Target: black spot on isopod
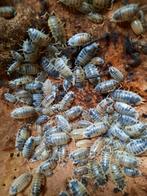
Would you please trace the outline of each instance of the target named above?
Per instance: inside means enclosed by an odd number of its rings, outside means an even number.
[[[5,182],[3,185],[2,183],[2,186],[6,186]]]

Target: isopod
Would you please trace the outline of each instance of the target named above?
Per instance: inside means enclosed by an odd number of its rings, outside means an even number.
[[[36,75],[39,71],[39,69],[37,65],[33,64],[33,65],[28,63],[24,63],[26,64],[23,64],[17,68],[16,67],[16,71],[20,74],[25,75]]]
[[[129,134],[128,136],[117,124],[115,124],[111,126],[109,130],[112,135],[117,138],[121,140],[122,141],[126,142],[130,140]]]
[[[49,145],[57,146],[66,144],[70,142],[70,138],[66,133],[62,132],[60,133],[54,133],[47,137],[46,140],[46,144]]]
[[[10,87],[15,88],[21,85],[24,85],[33,81],[34,78],[31,76],[25,76],[18,78],[14,80],[11,80],[9,83]]]
[[[108,146],[107,146],[102,150],[102,154],[100,164],[102,167],[105,174],[108,174],[110,165],[111,157],[111,153],[110,155],[111,151],[111,148]]]
[[[138,161],[136,157],[124,151],[118,151],[118,150],[114,152],[114,155],[116,159],[119,163],[120,164],[126,167],[128,167],[133,168],[138,166],[139,165]]]
[[[23,157],[26,157],[24,158],[29,159],[32,155],[36,145],[35,144],[33,136],[32,136],[28,138],[25,143],[23,148],[22,153]]]
[[[42,90],[42,83],[37,81],[34,81],[25,85],[25,89],[29,91],[34,92]]]
[[[147,139],[145,138],[141,138],[139,139],[135,139],[130,141],[126,146],[127,151],[135,155],[138,155],[144,153],[147,149]]]
[[[134,108],[131,106],[125,103],[121,102],[115,102],[114,107],[114,108],[116,111],[117,112],[121,114],[122,115],[126,115],[136,118],[140,117],[139,116],[139,115],[135,109],[136,108]]]
[[[108,113],[112,113],[114,110],[113,103],[114,105],[114,100],[110,98],[106,98],[104,99],[99,103],[97,104],[96,109],[100,114],[103,114],[107,112]]]
[[[67,92],[67,93],[59,103],[61,110],[65,110],[69,108],[69,107],[73,102],[75,98],[75,93],[71,91]]]
[[[15,103],[17,100],[16,96],[10,93],[5,93],[4,96],[5,100],[11,103]]]
[[[81,68],[83,67],[78,66],[76,68],[75,66],[74,75],[74,83],[77,88],[83,88],[85,80],[85,74],[83,69]]]
[[[132,19],[138,16],[139,16],[139,5],[137,4],[128,4],[118,9],[114,12],[112,16],[112,20],[110,21],[115,22],[122,22],[134,20]]]
[[[87,148],[91,147],[92,143],[91,140],[87,139],[84,139],[76,142],[76,147],[79,148]]]
[[[28,106],[22,106],[24,107],[20,107],[15,109],[11,112],[11,117],[15,119],[24,119],[36,116],[36,111],[34,107]]]
[[[66,111],[65,113],[65,117],[70,121],[71,121],[77,118],[82,114],[83,110],[84,109],[80,106],[73,106],[73,107]]]
[[[72,71],[67,64],[67,63],[64,59],[60,57],[61,58],[56,58],[55,62],[55,66],[54,66],[57,71],[59,72],[62,77],[68,80],[72,80],[73,75]]]
[[[32,195],[33,196],[39,196],[41,194],[43,186],[45,185],[45,176],[41,173],[34,173],[31,187],[32,191],[31,189]]]
[[[10,187],[9,192],[10,195],[15,195],[20,192],[24,190],[30,183],[32,179],[32,175],[29,173],[26,173],[22,174],[17,178],[14,180]]]
[[[69,123],[64,117],[65,116],[60,115],[56,115],[56,119],[57,127],[63,131],[64,132],[70,132],[71,131],[71,127]]]
[[[93,0],[92,3],[94,8],[95,8],[99,10],[104,10],[108,9],[111,5],[113,1],[114,0]]]
[[[109,80],[107,80],[97,84],[95,88],[96,91],[100,93],[107,93],[112,91],[116,89],[116,88],[119,84],[119,82],[113,79]]]
[[[138,123],[138,120],[137,119],[127,115],[121,115],[118,119],[118,124],[119,122],[121,126],[127,126],[132,125]]]
[[[91,35],[88,33],[78,33],[74,35],[68,40],[68,45],[69,45],[73,47],[81,46],[85,44],[91,40]]]
[[[65,35],[63,27],[63,24],[62,24],[60,19],[55,15],[51,15],[50,17],[49,15],[48,21],[48,25],[52,34],[52,35],[55,40],[55,42],[58,42],[62,44],[65,44]]]
[[[96,123],[92,125],[91,125],[85,129],[84,133],[84,137],[89,138],[91,138],[103,135],[104,134],[107,132],[108,128],[106,124],[102,122],[97,122],[99,123]]]
[[[74,195],[72,196],[88,196],[89,195],[87,190],[85,186],[79,181],[77,179],[74,179],[70,180],[68,185],[72,194]]]
[[[100,75],[99,71],[95,65],[93,64],[89,64],[91,63],[87,64],[88,65],[84,66],[84,69],[86,77],[86,78],[91,82],[89,83],[96,84],[100,81]]]
[[[121,170],[117,164],[112,163],[110,166],[111,175],[112,179],[116,185],[117,187],[120,191],[124,191],[123,190],[126,185],[124,178],[124,176]]]
[[[94,158],[98,153],[99,155],[103,147],[105,142],[102,137],[98,137],[100,138],[96,139],[90,149],[90,158]]]
[[[91,12],[89,14],[88,12],[87,18],[94,23],[99,24],[101,24],[103,21],[104,20],[103,15],[99,14],[100,13]]]
[[[84,47],[80,52],[77,57],[75,61],[75,65],[82,66],[86,65],[95,55],[99,48],[99,44],[97,43],[93,43],[89,45]]]
[[[115,90],[115,91],[111,93],[112,100],[113,99],[116,101],[124,102],[132,105],[137,105],[141,103],[143,101],[141,97],[137,94],[133,92],[124,90]]]
[[[15,17],[16,13],[16,11],[14,7],[10,6],[4,6],[0,7],[0,17],[2,17],[6,19],[10,19],[14,17]]]
[[[73,151],[69,154],[69,158],[74,162],[72,163],[75,163],[79,160],[88,158],[89,154],[89,148],[79,148]]]
[[[125,175],[129,176],[130,177],[134,177],[141,176],[141,172],[136,168],[134,168],[124,167],[124,171]]]
[[[81,167],[74,168],[73,173],[73,174],[77,176],[81,176],[85,174],[88,174],[88,167],[86,166],[79,166]]]
[[[120,70],[113,66],[109,67],[109,70],[108,71],[112,78],[118,81],[119,82],[123,81],[124,80],[124,76],[122,72]]]
[[[125,128],[125,131],[129,136],[134,138],[139,136],[142,135],[142,134],[146,127],[146,125],[140,122],[138,123],[130,126],[126,126]]]
[[[22,126],[18,131],[16,136],[15,145],[16,149],[19,149],[17,150],[22,151],[25,143],[26,141],[30,136],[30,131],[28,127],[29,126]]]
[[[29,37],[31,40],[33,44],[41,46],[39,45],[43,46],[46,46],[48,42],[48,35],[47,35],[41,31],[40,31],[37,29],[33,28],[29,28],[27,32],[28,32]]]

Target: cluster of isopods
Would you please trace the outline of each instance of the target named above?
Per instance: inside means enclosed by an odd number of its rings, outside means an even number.
[[[144,33],[147,29],[145,17],[144,16],[147,10],[147,7],[145,6],[139,6],[139,5],[134,3],[130,4],[126,3],[127,4],[123,6],[114,11],[112,15],[111,22],[120,23],[125,22],[129,22],[132,30],[136,35],[140,35]],[[109,8],[113,6],[114,0],[90,0],[92,1],[84,0],[59,0],[59,2],[60,2],[67,6],[75,9],[84,14],[86,14],[88,19],[95,23],[99,23],[97,24],[103,23],[104,19],[104,15],[101,14],[106,10],[111,9]]]
[[[112,79],[105,80],[106,76],[102,72],[102,68],[105,62],[103,58],[96,56],[100,49],[99,43],[93,41],[92,36],[87,33],[79,33],[74,35],[67,41],[68,49],[74,50],[75,59],[73,63],[68,55],[63,54],[66,49],[63,30],[60,20],[54,15],[49,17],[48,24],[56,44],[49,42],[49,36],[36,29],[32,28],[28,29],[29,40],[24,41],[21,54],[17,52],[11,52],[15,61],[8,69],[9,74],[15,73],[22,76],[10,81],[9,84],[11,93],[5,93],[4,96],[7,101],[22,105],[11,112],[11,117],[17,120],[24,120],[25,122],[19,130],[16,136],[16,149],[21,152],[23,157],[31,162],[40,160],[44,161],[31,173],[25,173],[16,178],[10,187],[9,194],[14,195],[22,191],[32,182],[31,189],[32,195],[40,195],[45,184],[45,178],[51,176],[59,163],[63,167],[70,158],[73,164],[73,178],[68,181],[67,191],[63,191],[58,195],[63,196],[71,194],[76,196],[89,195],[86,185],[90,183],[99,188],[107,183],[108,179],[112,179],[116,187],[120,191],[124,191],[125,185],[125,175],[133,177],[141,174],[138,168],[139,163],[136,155],[144,153],[147,149],[146,125],[139,120],[139,115],[133,106],[140,104],[143,100],[140,96],[133,92],[119,89],[121,83],[124,79],[123,73],[111,64],[108,68],[108,74]],[[85,83],[89,81],[97,93],[105,97],[97,104],[95,108],[86,109],[80,105],[73,105],[76,96],[76,92],[70,88],[74,88],[83,92]],[[75,143],[75,150],[69,152],[68,144],[72,141]],[[55,80],[63,78],[63,86],[56,82],[47,76],[53,77]]]

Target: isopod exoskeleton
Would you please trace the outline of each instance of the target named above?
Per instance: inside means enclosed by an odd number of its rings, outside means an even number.
[[[91,39],[91,35],[88,33],[78,33],[74,35],[68,40],[68,45],[72,46],[73,47],[81,46],[90,41]]]
[[[11,117],[15,119],[24,119],[36,116],[36,111],[34,107],[28,106],[22,106],[24,107],[20,107],[15,109],[11,112]]]
[[[10,187],[9,192],[10,195],[15,195],[20,192],[24,190],[30,183],[32,179],[32,175],[29,173],[25,173],[19,176],[19,177],[14,180]]]

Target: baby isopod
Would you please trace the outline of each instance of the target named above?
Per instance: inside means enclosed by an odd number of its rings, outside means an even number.
[[[130,177],[134,177],[141,176],[141,172],[136,168],[134,168],[124,167],[124,171],[125,175],[129,176]]]
[[[119,82],[123,81],[124,77],[123,73],[115,67],[111,66],[111,68],[110,66],[108,71],[112,78],[118,81]]]

